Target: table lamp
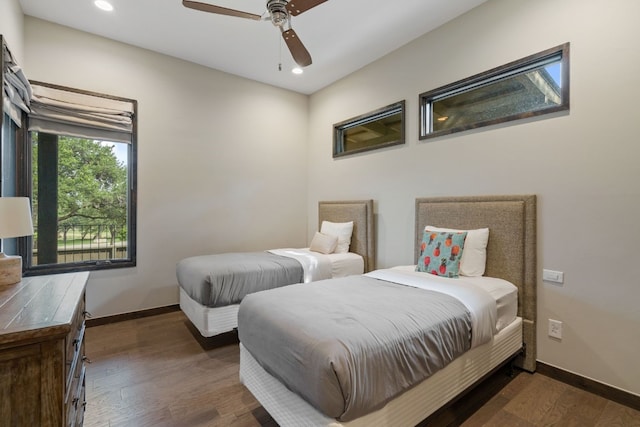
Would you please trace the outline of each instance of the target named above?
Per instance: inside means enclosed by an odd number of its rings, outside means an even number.
[[[30,200],[26,197],[0,197],[0,239],[11,238],[32,235],[33,229],[30,205]],[[22,260],[21,256],[9,256],[4,254],[4,252],[0,252],[0,286],[14,284],[20,282],[22,277]]]

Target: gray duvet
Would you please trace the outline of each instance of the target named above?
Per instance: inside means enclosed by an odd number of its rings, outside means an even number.
[[[207,307],[218,307],[239,303],[247,294],[282,286],[303,282],[304,270],[300,262],[293,258],[277,255],[267,252],[251,252],[249,253],[228,253],[190,257],[182,260],[177,264],[176,273],[179,284],[192,299]]]
[[[404,286],[364,276],[353,276],[343,278],[290,286],[247,296],[241,303],[238,316],[238,327],[240,341],[264,369],[324,414],[342,421],[349,421],[382,407],[385,403],[429,376],[469,349],[471,336],[471,315],[465,306],[455,298],[441,293]]]

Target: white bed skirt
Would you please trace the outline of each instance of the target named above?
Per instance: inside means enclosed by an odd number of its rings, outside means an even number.
[[[212,308],[204,306],[194,300],[180,287],[180,308],[187,317],[204,337],[210,337],[231,331],[237,328],[238,323],[237,319],[239,304]]]
[[[342,423],[321,413],[265,371],[240,342],[240,380],[252,393],[277,423],[282,427],[310,427],[315,426],[342,427],[387,426],[391,427],[414,426],[443,406],[456,396],[517,352],[522,346],[522,319],[518,318],[502,330],[490,341],[467,352],[423,382],[388,403],[381,409],[352,421]]]

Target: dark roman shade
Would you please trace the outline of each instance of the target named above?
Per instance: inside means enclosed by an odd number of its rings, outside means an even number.
[[[2,57],[3,61],[2,78],[4,96],[2,96],[2,107],[4,111],[18,127],[22,127],[22,116],[23,112],[27,113],[31,112],[29,107],[31,96],[31,88],[29,82],[20,66],[18,66],[12,54],[4,42],[2,44]]]
[[[133,117],[135,110],[135,101],[106,95],[82,91],[55,85],[32,81],[31,84],[33,95],[29,117],[29,130],[83,138],[118,142],[131,143],[133,131]]]

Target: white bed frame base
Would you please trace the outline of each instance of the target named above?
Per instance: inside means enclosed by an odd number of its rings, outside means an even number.
[[[203,337],[210,337],[232,331],[237,328],[237,319],[239,304],[211,308],[202,305],[193,299],[180,287],[180,308],[198,330]]]
[[[386,404],[383,408],[354,420],[342,423],[321,413],[296,394],[292,392],[276,379],[265,371],[240,342],[240,380],[251,392],[278,424],[282,427],[318,426],[341,427],[388,426],[390,427],[414,426],[432,414],[451,400],[518,352],[522,347],[522,320],[519,316],[515,321],[498,333],[492,340],[465,353],[429,378]]]

